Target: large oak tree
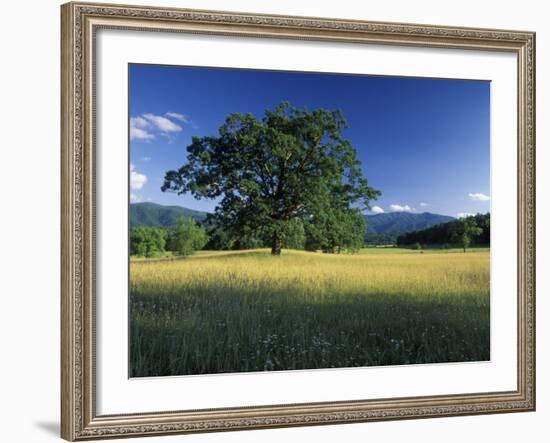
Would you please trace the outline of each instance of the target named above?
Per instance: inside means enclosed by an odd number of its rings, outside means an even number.
[[[348,126],[341,111],[299,109],[287,103],[282,103],[273,110],[267,110],[261,120],[250,114],[232,113],[226,119],[217,136],[193,137],[191,145],[187,147],[187,163],[180,168],[166,173],[162,190],[180,194],[189,192],[197,198],[221,199],[214,213],[215,223],[236,241],[251,234],[266,239],[271,246],[273,255],[279,255],[287,237],[299,218],[320,248],[328,251],[348,247],[357,237],[362,239],[363,231],[357,236],[357,229],[365,229],[361,211],[369,208],[369,202],[379,196],[380,192],[370,187],[362,172],[355,148],[341,133]]]

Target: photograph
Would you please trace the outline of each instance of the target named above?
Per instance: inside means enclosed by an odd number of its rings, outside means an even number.
[[[38,169],[56,172],[60,179],[42,181],[58,193],[60,254],[58,280],[60,295],[57,314],[31,308],[54,323],[59,345],[57,383],[41,383],[58,394],[61,438],[71,441],[219,432],[257,430],[280,441],[280,428],[325,426],[319,440],[331,440],[349,424],[390,441],[412,434],[403,428],[422,418],[446,418],[440,426],[448,435],[449,419],[480,426],[458,425],[454,437],[467,441],[461,430],[494,439],[495,428],[512,441],[524,438],[529,414],[514,426],[494,426],[497,414],[532,413],[537,409],[537,332],[536,273],[537,218],[536,125],[536,48],[541,19],[522,22],[513,7],[506,20],[494,14],[496,2],[472,14],[456,7],[448,17],[434,12],[434,5],[415,5],[413,16],[404,9],[380,5],[382,14],[354,3],[301,8],[280,3],[223,10],[207,1],[205,5],[132,5],[71,2],[60,5],[58,34],[44,33],[45,39],[55,37],[59,58],[45,51],[34,51],[34,68],[57,58],[58,90],[32,80],[42,88],[36,103],[56,101],[60,112],[45,112],[41,131],[12,131],[20,140],[54,131],[60,142],[60,162],[34,143],[45,157]],[[9,161],[17,185],[37,182],[21,179],[21,168]],[[32,207],[40,215],[52,207],[40,197]],[[427,429],[418,429],[418,441],[442,436]],[[23,123],[30,107],[19,113],[6,106]],[[25,202],[32,193],[17,192],[13,198]],[[19,248],[27,260],[35,248]],[[29,275],[23,281],[45,282]]]
[[[490,294],[491,166],[491,82],[486,80],[387,76],[345,73],[284,71],[129,63],[128,70],[129,377],[150,377],[472,362],[491,361]]]

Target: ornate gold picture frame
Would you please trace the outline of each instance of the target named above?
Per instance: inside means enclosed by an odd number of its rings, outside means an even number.
[[[528,411],[535,410],[535,35],[531,32],[372,22],[333,19],[261,15],[255,14],[84,3],[76,2],[63,5],[61,9],[62,141],[61,214],[62,262],[61,341],[61,436],[70,441],[91,439],[329,424]],[[258,37],[276,39],[322,41],[337,43],[376,44],[416,47],[482,50],[513,53],[517,56],[517,155],[518,161],[517,264],[517,389],[503,392],[484,392],[447,395],[336,401],[307,403],[135,413],[130,410],[118,415],[98,415],[96,411],[96,249],[96,199],[95,128],[97,79],[95,70],[96,32],[100,29],[200,34],[236,37]]]

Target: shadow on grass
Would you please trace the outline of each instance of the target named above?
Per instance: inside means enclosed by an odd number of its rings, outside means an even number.
[[[290,286],[260,293],[251,288],[233,288],[220,286],[191,290],[184,294],[131,294],[131,373],[132,377],[327,368],[477,361],[487,361],[490,355],[489,295],[464,294],[460,296],[434,295],[424,298],[397,294],[374,294],[352,293],[326,295],[322,297],[296,296]]]

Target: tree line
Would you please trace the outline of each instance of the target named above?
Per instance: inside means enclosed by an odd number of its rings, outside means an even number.
[[[167,228],[142,226],[132,228],[130,232],[130,254],[133,255],[147,257],[156,257],[165,255],[166,252],[171,252],[175,255],[187,256],[198,250],[202,249],[208,243],[208,236],[204,227],[196,223],[191,217],[181,217],[174,227]]]
[[[383,233],[373,233],[368,231],[368,228],[364,235],[364,242],[365,246],[375,246],[396,245],[398,234],[393,232]]]
[[[490,213],[485,214],[478,214],[458,219],[458,220],[437,225],[427,229],[407,233],[397,236],[397,246],[409,247],[411,246],[418,247],[424,245],[460,245],[464,251],[472,244],[479,245],[490,245]]]
[[[190,217],[181,216],[178,221],[176,226],[167,228],[142,226],[132,228],[130,234],[130,254],[145,257],[159,257],[170,251],[175,255],[187,256],[200,249],[217,250],[238,250],[271,247],[271,239],[260,231],[244,230],[237,236],[227,232],[224,228],[215,224],[215,218],[210,216],[202,223],[197,222]],[[341,229],[336,229],[327,236],[321,229],[329,229],[325,226],[320,229],[317,224],[309,223],[304,223],[298,218],[291,219],[285,224],[285,228],[281,237],[281,248],[315,251],[321,250],[326,253],[339,253],[345,251],[356,251],[363,247],[363,240],[362,236],[365,229],[365,223],[363,217],[356,217],[354,227],[341,223]]]
[[[256,232],[248,231],[237,237],[228,235],[223,228],[215,225],[211,217],[200,223],[189,217],[182,216],[174,227],[165,228],[140,226],[131,229],[130,240],[130,255],[149,257],[157,257],[169,252],[175,255],[187,256],[200,249],[216,250],[238,250],[270,247],[270,239],[260,236]],[[471,245],[490,245],[490,213],[467,217],[434,226],[430,228],[398,235],[390,234],[382,240],[382,244],[396,244],[401,247],[411,247],[417,249],[427,246],[443,246],[460,245],[464,250]],[[354,252],[371,243],[360,233],[365,232],[365,223],[363,218],[353,229],[336,231],[329,236],[318,236],[311,225],[305,224],[298,218],[293,218],[287,225],[283,241],[281,246],[285,248],[312,251],[321,251],[325,253]]]

